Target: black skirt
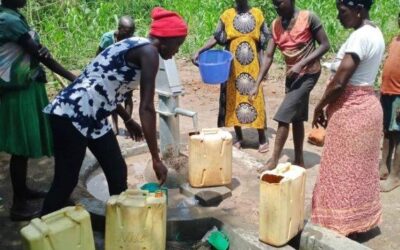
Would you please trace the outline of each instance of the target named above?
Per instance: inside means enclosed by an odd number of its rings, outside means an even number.
[[[305,74],[299,77],[294,80],[290,80],[286,79],[286,93],[285,97],[278,110],[274,117],[275,121],[286,123],[303,122],[308,120],[308,110],[310,93],[314,87],[318,80],[321,72],[311,74]]]

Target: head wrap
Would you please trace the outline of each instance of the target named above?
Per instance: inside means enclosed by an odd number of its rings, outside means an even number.
[[[151,16],[153,20],[151,24],[150,35],[157,37],[178,37],[187,36],[188,30],[187,25],[181,16],[175,12],[169,11],[164,9],[160,7],[157,7],[152,10]]]
[[[359,6],[368,10],[370,9],[373,3],[373,0],[337,0],[340,1],[338,2],[350,7],[355,7]]]

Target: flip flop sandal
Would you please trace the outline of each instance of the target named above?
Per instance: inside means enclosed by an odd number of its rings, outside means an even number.
[[[242,145],[242,141],[235,141],[237,142],[233,143],[233,147],[238,148],[236,149],[241,149],[242,147],[241,143]]]
[[[259,147],[258,152],[261,153],[267,153],[269,150],[269,143],[263,143],[265,144],[261,144]]]

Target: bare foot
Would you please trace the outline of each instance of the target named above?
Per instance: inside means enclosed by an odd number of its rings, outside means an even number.
[[[269,144],[268,142],[260,145],[259,146],[258,152],[261,153],[267,153],[269,150]]]
[[[391,175],[386,179],[388,180],[382,181],[380,183],[380,188],[381,192],[389,192],[395,189],[400,186],[400,178],[393,175]]]
[[[265,165],[257,170],[258,173],[263,173],[264,171],[271,170],[275,169],[277,165],[277,163],[272,162],[274,161],[269,160]]]
[[[293,163],[293,165],[298,166],[302,168],[305,168],[305,164],[303,163]]]
[[[380,175],[380,179],[382,180],[386,180],[388,178],[389,174],[389,172],[387,167],[384,163],[383,165],[380,165],[379,173]]]
[[[239,140],[233,143],[233,147],[234,147],[240,150],[242,147],[242,142],[244,141],[241,140]]]
[[[299,160],[301,161],[294,161],[293,164],[294,165],[304,168],[305,168],[304,160]]]

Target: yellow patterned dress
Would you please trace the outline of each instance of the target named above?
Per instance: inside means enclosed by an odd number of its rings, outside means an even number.
[[[222,127],[244,126],[259,129],[265,129],[266,121],[263,91],[261,85],[255,100],[251,104],[248,99],[250,91],[255,86],[260,67],[259,56],[259,51],[265,50],[270,35],[264,20],[263,14],[261,10],[257,8],[251,8],[248,12],[242,13],[237,13],[236,9],[232,8],[225,11],[221,16],[214,36],[219,44],[224,46],[232,53],[234,57],[231,74],[227,83],[221,86],[220,108],[218,120],[218,125]]]

